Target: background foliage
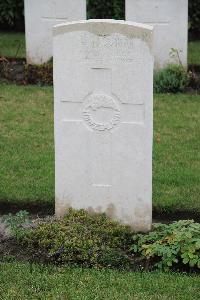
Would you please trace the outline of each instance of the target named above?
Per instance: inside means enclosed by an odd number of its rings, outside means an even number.
[[[188,74],[186,69],[181,65],[171,64],[162,69],[155,72],[154,77],[154,91],[157,93],[175,93],[182,92],[186,91],[187,86],[188,87],[190,80],[189,74]]]
[[[125,0],[109,0],[111,1],[103,0],[87,0],[88,8],[87,6],[88,18],[108,18],[121,19],[125,19]]]
[[[4,29],[3,30],[8,29],[17,30],[15,31],[23,30],[24,28],[24,4],[23,0],[1,0],[0,3],[0,29]]]
[[[189,0],[189,27],[190,31],[199,35],[200,35],[200,0]]]
[[[24,29],[24,9],[23,0],[0,0],[0,29],[22,30]],[[88,18],[105,18],[124,19],[125,13],[125,0],[87,0],[88,8],[87,6]],[[189,0],[189,28],[192,32],[196,34],[200,34],[200,0]]]

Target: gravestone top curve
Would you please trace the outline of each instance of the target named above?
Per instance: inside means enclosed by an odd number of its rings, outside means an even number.
[[[147,42],[148,46],[152,49],[152,42],[153,26],[135,22],[119,20],[107,19],[91,19],[89,20],[85,20],[68,22],[62,23],[53,27],[53,35],[55,36],[69,32],[78,31],[88,31],[93,33],[97,35],[108,35],[116,32],[125,36],[129,38],[139,38]],[[134,27],[134,32],[133,30]]]

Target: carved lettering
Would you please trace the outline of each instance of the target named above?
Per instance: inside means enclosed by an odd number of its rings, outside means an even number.
[[[133,61],[135,59],[134,52],[133,50],[137,48],[137,44],[135,40],[136,39],[131,39],[125,36],[114,35],[110,36],[104,36],[94,35],[93,34],[92,39],[90,34],[88,33],[84,33],[81,38],[81,42],[83,46],[83,50],[85,55],[85,59],[89,60],[93,60],[94,59],[99,61],[107,59],[129,62]],[[145,36],[144,39],[146,38]]]

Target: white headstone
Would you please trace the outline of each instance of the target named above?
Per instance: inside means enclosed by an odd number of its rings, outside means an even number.
[[[188,0],[126,0],[126,19],[130,21],[143,23],[154,26],[154,46],[155,64],[155,68],[158,69],[163,67],[169,63],[181,63],[187,68],[187,54],[188,32]],[[174,55],[169,55],[173,47],[178,52],[178,56],[174,51]]]
[[[130,22],[107,20],[90,20],[88,21],[67,23],[54,27],[54,79],[55,115],[55,165],[56,213],[59,217],[66,213],[69,206],[78,209],[83,208],[90,211],[105,212],[112,218],[131,225],[136,230],[150,230],[152,217],[152,147],[153,59],[151,51],[152,41],[152,27]]]
[[[34,64],[39,64],[47,62],[53,55],[52,46],[52,30],[55,25],[69,21],[82,20],[86,20],[86,0],[24,0],[25,8],[25,20],[26,42],[26,54],[27,62]]]

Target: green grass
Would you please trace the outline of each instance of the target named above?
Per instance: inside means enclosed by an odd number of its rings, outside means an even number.
[[[53,138],[53,107],[52,88],[40,88],[36,86],[18,87],[14,85],[0,85],[0,150],[0,199],[13,202],[28,202],[33,203],[38,202],[43,203],[47,201],[53,202],[54,188],[54,161]]]
[[[25,37],[24,33],[16,33],[0,32],[0,56],[11,57],[25,58],[26,57],[25,42]]]
[[[50,266],[46,266],[24,263],[2,263],[0,266],[0,299],[5,300],[20,299],[18,300],[33,299],[50,299],[54,300],[59,299],[65,300],[70,299],[87,300],[102,299],[123,300],[142,299],[140,300],[173,299],[192,300],[199,299],[200,287],[200,277],[169,273],[160,273],[156,272],[148,273],[139,273],[123,272],[108,270],[102,270],[73,268],[69,268]]]
[[[200,212],[200,139],[200,96],[188,95],[178,94],[180,95],[165,95],[155,96],[154,105],[154,135],[153,186],[153,203],[155,207],[164,210],[187,210]]]
[[[191,41],[193,42],[189,42],[188,47],[188,62],[189,64],[200,65],[200,41]]]
[[[0,56],[13,57],[15,57],[17,52],[18,52],[17,57],[20,57],[25,58],[26,54],[25,45],[25,37],[24,33],[18,33],[0,32]],[[196,64],[200,65],[200,41],[193,41],[188,43],[188,63],[191,64]],[[19,52],[18,50],[19,47]]]
[[[53,135],[53,91],[51,87],[24,86],[7,85],[1,84],[0,89],[0,182],[0,203],[19,203],[20,206],[25,203],[41,205],[45,203],[53,205],[54,201],[54,158]],[[195,211],[200,213],[200,150],[200,96],[179,94],[180,95],[156,95],[154,101],[154,135],[153,174],[153,207],[163,211],[179,211],[186,210]]]

